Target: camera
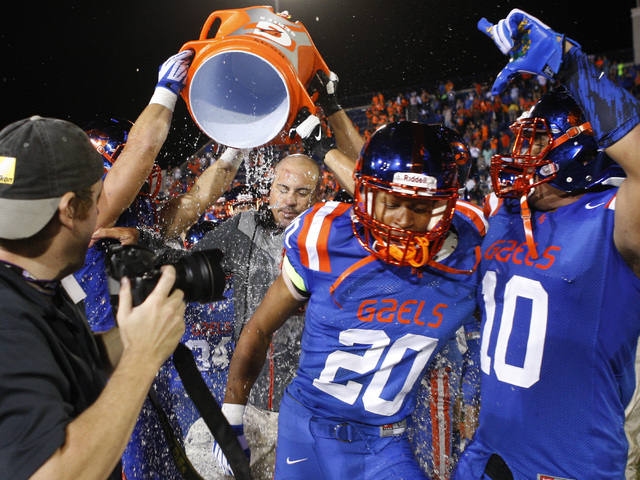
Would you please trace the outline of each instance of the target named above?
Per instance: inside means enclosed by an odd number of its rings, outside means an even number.
[[[172,264],[176,270],[176,279],[173,289],[181,289],[184,293],[184,298],[186,302],[210,303],[224,299],[225,275],[221,265],[223,253],[217,249],[194,251]],[[110,245],[106,251],[105,262],[108,275],[118,281],[125,276],[130,278],[133,307],[141,304],[154,289],[161,275],[161,270],[157,263],[157,256],[148,248],[136,245]]]

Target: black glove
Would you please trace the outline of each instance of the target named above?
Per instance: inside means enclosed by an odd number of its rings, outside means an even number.
[[[319,140],[314,137],[308,137],[307,139],[303,140],[304,152],[307,155],[320,165],[323,164],[325,155],[331,150],[336,148],[335,142],[333,137],[327,137],[323,135]]]
[[[314,76],[310,87],[319,94],[316,102],[322,109],[326,117],[329,116],[343,109],[340,105],[339,106],[337,95],[338,76],[332,71],[329,76],[322,70],[318,70]]]

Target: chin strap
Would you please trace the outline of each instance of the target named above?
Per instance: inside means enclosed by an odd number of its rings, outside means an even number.
[[[559,137],[553,141],[553,147],[556,148],[567,141],[572,139],[584,132],[592,132],[591,122],[586,122],[581,125],[569,128],[566,133]]]
[[[481,250],[480,246],[476,246],[474,250],[475,250],[475,262],[473,267],[469,270],[464,270],[458,269],[439,263],[434,260],[430,260],[427,264],[428,266],[448,273],[457,274],[471,275],[476,270],[479,265],[481,258]]]
[[[538,255],[532,232],[531,211],[528,205],[527,195],[523,195],[520,199],[521,211],[521,217],[523,221],[527,245],[529,249],[530,254],[533,259],[538,259]]]

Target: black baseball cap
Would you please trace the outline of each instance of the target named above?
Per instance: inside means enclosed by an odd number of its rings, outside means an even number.
[[[0,238],[9,239],[18,239],[30,237],[42,229],[50,220],[57,210],[60,198],[66,193],[78,191],[94,184],[101,178],[104,172],[102,158],[81,128],[65,120],[34,116],[10,124],[0,131]]]

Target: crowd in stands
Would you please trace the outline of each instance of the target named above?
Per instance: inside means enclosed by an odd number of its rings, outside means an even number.
[[[431,93],[424,88],[388,95],[378,92],[372,95],[370,104],[347,109],[347,113],[366,140],[378,127],[393,121],[408,120],[430,123],[440,123],[459,132],[466,140],[470,150],[472,163],[465,191],[466,199],[478,204],[491,190],[489,167],[494,154],[508,154],[513,136],[509,127],[520,115],[531,107],[551,87],[545,77],[530,75],[521,75],[502,96],[492,96],[491,91],[491,82],[481,83],[476,82],[458,89],[452,80],[442,81]],[[171,172],[165,193],[170,197],[187,191],[193,181],[218,155],[221,148],[213,142]],[[611,78],[617,81],[636,96],[640,96],[640,66],[610,60],[605,55],[592,57],[593,62]],[[257,152],[256,158],[279,158],[282,153],[301,153],[303,147],[299,144],[276,146]],[[331,175],[327,172],[324,200],[330,199],[330,195],[338,190]],[[249,181],[246,170],[239,173],[236,183]],[[331,136],[331,132],[323,118],[323,130],[327,136]]]

